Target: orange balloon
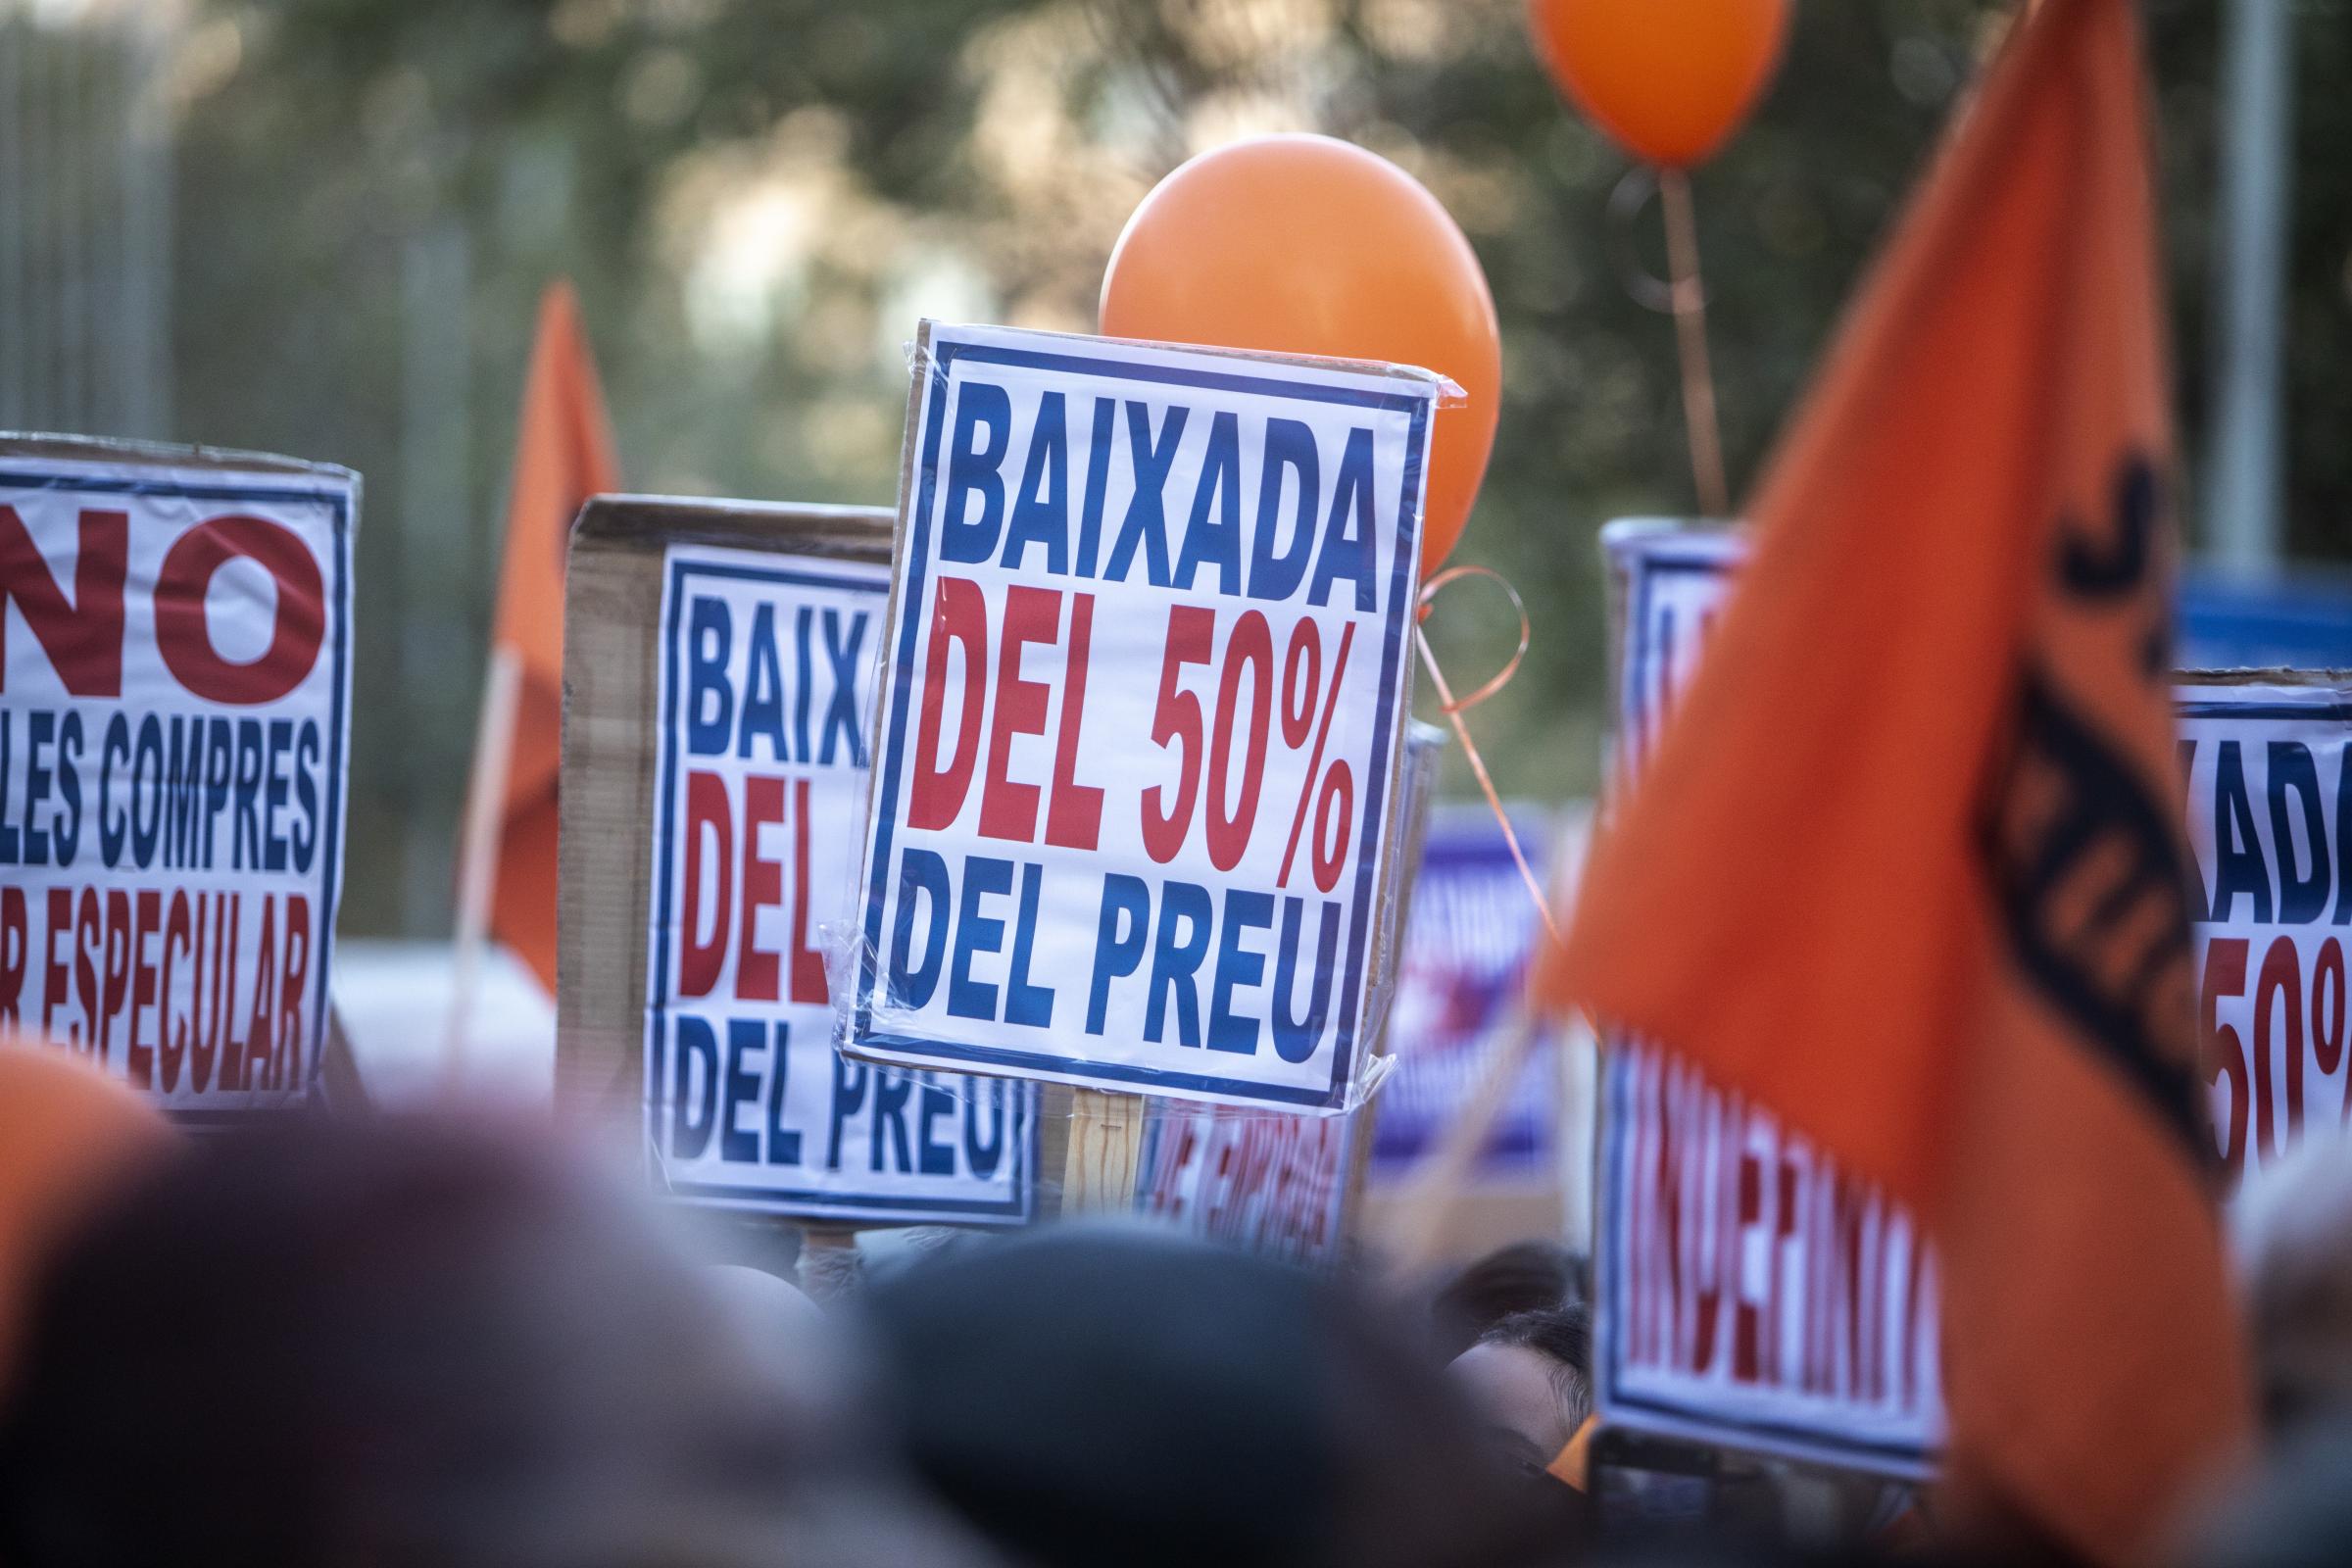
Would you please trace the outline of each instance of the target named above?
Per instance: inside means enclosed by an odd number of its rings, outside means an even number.
[[[0,1034],[0,1384],[7,1382],[8,1362],[30,1291],[51,1249],[125,1170],[173,1143],[173,1132],[159,1111],[137,1094],[69,1052]]]
[[[1788,24],[1789,0],[1529,0],[1529,21],[1540,54],[1561,89],[1627,149],[1655,166],[1687,170],[1711,156],[1752,108],[1777,67]]]
[[[1100,306],[1100,330],[1109,336],[1406,364],[1443,373],[1464,388],[1466,404],[1441,408],[1436,415],[1420,560],[1425,577],[1449,554],[1467,519],[1489,461],[1499,407],[1500,354],[1496,314],[1485,275],[1465,236],[1433,194],[1396,165],[1362,148],[1321,135],[1288,134],[1248,138],[1196,157],[1169,173],[1133,213],[1110,258]]]

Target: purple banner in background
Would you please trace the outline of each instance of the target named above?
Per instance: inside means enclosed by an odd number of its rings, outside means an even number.
[[[1372,1181],[1399,1177],[1421,1156],[1474,1090],[1525,986],[1526,972],[1540,925],[1498,825],[1483,807],[1454,807],[1433,812],[1411,903],[1387,1038],[1398,1065],[1379,1096],[1371,1162]],[[1546,1030],[1501,1113],[1475,1174],[1485,1180],[1549,1180],[1558,1161],[1556,1031]],[[1556,848],[1558,825],[1546,812],[1514,807],[1511,818],[1533,865],[1542,876]]]

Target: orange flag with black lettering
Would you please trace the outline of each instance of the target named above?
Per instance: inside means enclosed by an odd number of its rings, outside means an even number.
[[[561,748],[564,584],[569,527],[586,498],[620,486],[605,405],[573,291],[567,282],[557,281],[543,294],[518,427],[493,640],[494,656],[512,657],[519,665],[519,686],[498,850],[490,933],[526,961],[552,993],[557,977],[558,785]]]
[[[2099,1561],[2145,1556],[2171,1514],[2248,1433],[2251,1407],[2198,1102],[2182,817],[2168,689],[2171,465],[2142,77],[2129,0],[2043,0],[2023,18],[1881,260],[1751,506],[1755,549],[1701,667],[1633,795],[1594,850],[1569,940],[1538,979],[1541,991],[1682,1051],[1915,1207],[1939,1241],[1954,1461],[2065,1544]]]

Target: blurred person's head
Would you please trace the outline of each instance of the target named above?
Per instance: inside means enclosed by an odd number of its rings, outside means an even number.
[[[2352,1472],[2352,1420],[2319,1418],[2305,1424],[2270,1449],[2259,1466],[2191,1527],[2173,1560],[2196,1568],[2330,1568],[2352,1554],[2352,1490],[2344,1481]]]
[[[890,1398],[918,1470],[1008,1554],[1040,1564],[1385,1565],[1431,1567],[1525,1561],[1529,1538],[1548,1528],[1524,1479],[1494,1460],[1467,1407],[1407,1334],[1348,1286],[1324,1275],[1141,1227],[1086,1226],[1048,1230],[932,1260],[873,1285],[865,1305],[889,1371]]]
[[[1450,1372],[1483,1418],[1492,1437],[1511,1459],[1542,1469],[1557,1457],[1592,1412],[1590,1318],[1581,1307],[1518,1312],[1499,1321],[1451,1363]]]
[[[83,1216],[147,1159],[160,1157],[174,1136],[159,1111],[130,1089],[65,1050],[0,1035],[0,1394],[6,1391],[29,1292],[49,1253]]]
[[[750,1330],[757,1334],[776,1333],[792,1337],[823,1333],[823,1310],[795,1284],[765,1270],[738,1263],[721,1263],[711,1266],[710,1276],[722,1297],[732,1304]]]
[[[2352,1138],[2314,1131],[2277,1162],[2248,1173],[2233,1206],[2231,1219],[2265,1420],[2277,1432],[2325,1413],[2352,1411]]]
[[[187,1149],[123,1191],[61,1249],[29,1314],[24,1379],[0,1413],[0,1559],[20,1568],[144,1563],[546,1565],[584,1568],[814,1561],[968,1562],[915,1498],[887,1485],[855,1405],[789,1372],[796,1358],[839,1358],[821,1324],[726,1287],[680,1253],[646,1204],[580,1168],[524,1129],[309,1118]]]
[[[1505,1245],[1466,1264],[1437,1292],[1431,1306],[1432,1329],[1440,1360],[1451,1361],[1495,1324],[1516,1313],[1561,1308],[1573,1299],[1576,1275],[1575,1260],[1566,1248],[1553,1242],[1529,1240]]]

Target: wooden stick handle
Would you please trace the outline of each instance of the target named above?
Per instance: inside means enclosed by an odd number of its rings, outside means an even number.
[[[1133,1208],[1146,1108],[1144,1097],[1085,1089],[1074,1091],[1060,1207],[1065,1214],[1087,1211],[1126,1211]]]
[[[451,999],[444,1045],[443,1073],[455,1077],[465,1059],[478,979],[479,957],[486,942],[496,888],[499,848],[521,687],[521,662],[513,649],[499,645],[492,649],[479,719],[462,839]]]
[[[1401,1277],[1416,1276],[1434,1261],[1440,1250],[1445,1223],[1467,1181],[1472,1167],[1540,1036],[1537,1017],[1524,1004],[1513,1013],[1470,1098],[1413,1172],[1389,1226],[1391,1264]]]

